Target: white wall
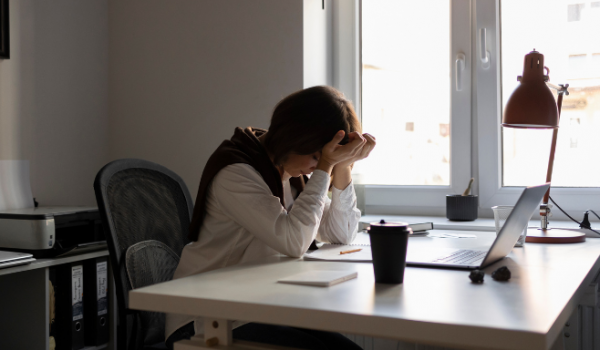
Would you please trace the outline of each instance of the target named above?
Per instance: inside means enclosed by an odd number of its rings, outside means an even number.
[[[290,1],[268,0],[239,1],[233,0],[181,0],[175,1],[153,0],[109,0],[109,52],[110,159],[130,157],[147,159],[163,165],[180,174],[195,197],[202,170],[209,156],[223,140],[231,136],[236,126],[268,127],[271,113],[276,103],[288,94],[303,87],[303,2],[299,0]]]
[[[11,0],[9,4],[10,10],[10,31],[11,59],[0,61],[0,160],[30,160],[32,193],[41,205],[96,205],[92,187],[95,174],[108,159],[108,7],[107,0]]]
[[[97,171],[110,160],[128,157],[143,158],[165,165],[182,176],[194,197],[205,161],[222,140],[231,136],[235,126],[268,127],[271,111],[280,99],[304,86],[306,69],[317,69],[316,64],[305,66],[303,25],[315,23],[307,20],[305,2],[320,5],[320,1],[302,0],[256,0],[248,1],[226,0],[130,0],[10,0],[11,60],[0,60],[0,160],[28,159],[31,164],[33,194],[42,205],[95,205],[92,183]],[[320,65],[318,76],[330,78]],[[329,52],[323,41],[320,47]]]

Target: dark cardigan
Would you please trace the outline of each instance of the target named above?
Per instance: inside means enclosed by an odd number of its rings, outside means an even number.
[[[192,241],[197,241],[204,218],[206,214],[206,198],[210,184],[219,171],[229,165],[240,163],[247,164],[251,166],[258,171],[268,186],[274,196],[278,197],[283,207],[285,207],[284,203],[283,188],[280,172],[274,165],[258,138],[266,132],[266,130],[257,128],[249,127],[242,129],[238,127],[235,129],[234,134],[230,140],[225,140],[210,157],[203,171],[194,208],[192,219],[189,229],[188,238]],[[299,194],[304,188],[305,180],[302,176],[297,178],[291,177],[290,184],[296,188]]]

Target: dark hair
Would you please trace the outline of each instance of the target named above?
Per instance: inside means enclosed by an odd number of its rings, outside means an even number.
[[[330,142],[334,135],[340,130],[344,130],[346,135],[340,144],[347,143],[349,133],[356,131],[361,131],[361,126],[352,104],[342,93],[332,87],[324,86],[317,86],[298,91],[286,97],[278,103],[274,110],[269,128],[264,140],[264,146],[273,158],[274,165],[281,165],[286,159],[288,155],[293,153],[303,155],[311,154],[321,150],[326,143]]]

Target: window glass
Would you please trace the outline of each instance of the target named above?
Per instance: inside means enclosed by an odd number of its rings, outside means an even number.
[[[570,77],[585,77],[587,72],[589,71],[586,66],[587,60],[587,55],[583,54],[577,55],[569,55],[569,63],[568,68]]]
[[[369,158],[356,164],[355,172],[361,175],[361,182],[368,184],[407,185],[450,185],[450,71],[449,56],[450,40],[449,30],[450,22],[449,3],[388,0],[362,1],[362,115],[363,129],[377,137],[377,148]]]
[[[552,182],[553,186],[572,187],[600,187],[600,177],[595,169],[600,148],[600,54],[600,41],[598,35],[600,28],[598,1],[577,2],[562,0],[531,0],[527,1],[505,1],[501,2],[502,88],[502,103],[503,107],[518,83],[517,76],[522,74],[524,56],[534,48],[544,55],[545,64],[550,70],[550,82],[556,85],[568,83],[570,95],[564,97],[559,128]],[[525,130],[502,128],[503,138],[503,186],[525,186],[545,182],[552,130]]]
[[[590,72],[594,78],[600,78],[600,53],[594,53],[592,56],[591,67]]]

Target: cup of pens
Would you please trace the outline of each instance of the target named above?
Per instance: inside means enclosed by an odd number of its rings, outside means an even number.
[[[471,188],[474,180],[472,177],[467,188],[462,194],[446,195],[446,218],[453,221],[473,221],[477,219],[478,213],[478,196],[470,194]]]
[[[405,271],[408,240],[411,230],[407,223],[397,222],[386,222],[383,220],[376,222],[370,224],[369,234],[370,238],[375,280],[376,283],[398,284],[403,283],[404,271]]]

